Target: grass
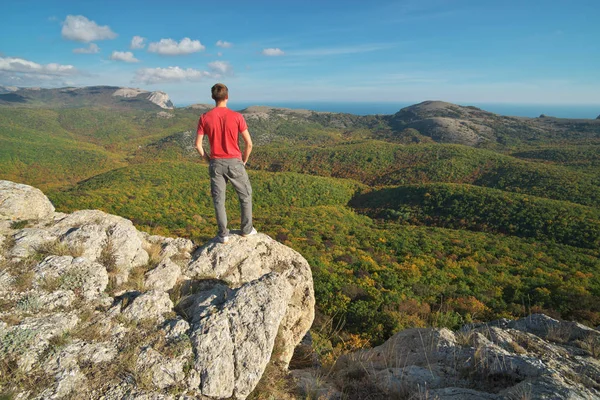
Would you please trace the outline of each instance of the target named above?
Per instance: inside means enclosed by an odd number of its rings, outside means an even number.
[[[579,346],[583,349],[587,351],[592,357],[600,359],[600,335],[593,333],[588,333],[583,339],[578,342]]]
[[[26,220],[22,220],[18,221],[15,221],[11,223],[10,228],[15,230],[19,230],[29,226],[31,225],[30,221]]]
[[[560,343],[567,343],[570,339],[573,333],[574,329],[573,325],[565,323],[559,323],[548,326],[546,335],[546,339],[553,342]]]
[[[35,248],[36,252],[35,257],[41,260],[49,256],[63,256],[80,257],[83,253],[84,250],[82,246],[76,247],[71,247],[64,243],[59,240],[61,239],[55,239],[55,240],[43,243]]]

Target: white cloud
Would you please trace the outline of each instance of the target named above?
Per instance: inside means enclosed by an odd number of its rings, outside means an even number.
[[[117,34],[112,31],[109,26],[98,26],[95,21],[91,21],[81,15],[73,16],[75,15],[68,15],[63,23],[62,32],[62,37],[66,39],[83,42],[89,42],[108,39],[113,39],[117,37]]]
[[[113,51],[110,57],[111,60],[127,62],[128,63],[135,63],[141,61],[137,59],[136,59],[133,54],[132,52],[127,52]]]
[[[222,52],[218,52],[217,55],[219,57],[220,57],[224,54]]]
[[[62,65],[54,63],[46,64],[45,65],[19,58],[7,57],[0,57],[0,81],[4,84],[29,85],[42,83],[51,81],[54,84],[60,84],[64,82],[64,77],[71,76],[79,74],[79,72],[73,65]]]
[[[281,56],[285,54],[281,49],[277,48],[265,48],[267,49],[263,49],[261,53],[262,54],[266,56]]]
[[[91,42],[87,48],[77,48],[73,50],[73,53],[80,54],[94,54],[99,52],[100,51],[99,47],[95,44]]]
[[[195,81],[199,81],[205,78],[214,76],[210,72],[189,68],[185,69],[175,66],[176,67],[158,68],[146,68],[137,70],[133,82],[138,83],[152,84],[168,82]]]
[[[131,41],[130,48],[133,49],[143,49],[145,46],[145,38],[144,38],[140,36],[134,36]]]
[[[216,42],[216,46],[223,48],[230,48],[234,45],[230,42],[220,40]]]
[[[212,72],[221,76],[234,74],[233,73],[233,69],[231,65],[227,62],[225,61],[215,61],[208,64],[209,67]]]
[[[233,68],[227,61],[215,61],[208,64],[208,71],[190,68],[184,69],[177,66],[173,66],[165,68],[147,68],[139,69],[136,73],[133,80],[134,83],[152,84],[170,82],[181,82],[188,81],[193,82],[205,79],[218,79],[224,76],[229,76],[233,75]]]
[[[192,40],[187,37],[178,42],[172,39],[162,39],[158,42],[154,42],[149,44],[147,51],[157,53],[163,55],[180,55],[189,54],[201,51],[206,48],[197,40]]]

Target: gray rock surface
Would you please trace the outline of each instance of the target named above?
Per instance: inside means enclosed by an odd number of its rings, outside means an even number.
[[[280,324],[286,312],[286,306],[292,294],[292,289],[284,274],[273,272],[238,289],[223,303],[221,309],[205,317],[192,327],[192,342],[197,355],[194,367],[202,378],[200,389],[203,394],[214,397],[225,398],[235,395],[236,398],[246,398],[257,384],[271,356]]]
[[[277,242],[264,234],[259,234],[247,237],[232,236],[229,243],[225,245],[210,243],[198,249],[189,265],[183,271],[183,275],[193,280],[204,279],[216,279],[223,280],[230,288],[235,288],[259,278],[271,272],[276,272],[284,276],[288,281],[293,292],[288,302],[286,311],[279,332],[279,346],[282,350],[276,356],[280,365],[287,367],[293,354],[293,350],[303,337],[310,327],[314,318],[314,291],[310,267],[304,258],[294,250]]]
[[[375,388],[381,399],[396,396],[417,396],[417,398],[454,399],[600,399],[600,361],[597,357],[600,344],[600,332],[577,323],[556,320],[541,314],[536,314],[515,321],[501,320],[479,325],[465,326],[461,332],[452,332],[446,329],[409,329],[399,332],[380,346],[340,357],[335,365],[333,375],[335,382],[345,382],[358,370],[369,377],[368,384]]]
[[[176,284],[181,275],[181,267],[169,258],[165,258],[159,263],[157,267],[145,274],[145,287],[148,289],[155,289],[163,291],[171,290]]]
[[[83,298],[87,300],[92,300],[101,296],[108,284],[109,280],[108,274],[105,268],[100,264],[83,257],[74,258],[70,256],[49,256],[34,268],[35,277],[34,281],[37,285],[50,284],[55,286],[63,290],[80,291]]]
[[[0,219],[15,220],[34,220],[47,218],[52,216],[55,210],[54,207],[45,195],[40,190],[33,187],[4,180],[0,180]]]
[[[162,318],[163,314],[172,311],[173,307],[173,304],[169,297],[168,293],[157,290],[151,290],[135,298],[131,304],[126,307],[122,314],[122,315],[131,320],[136,321],[147,319],[158,319]]]

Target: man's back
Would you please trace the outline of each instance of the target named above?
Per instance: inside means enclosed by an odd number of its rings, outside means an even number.
[[[247,125],[242,115],[225,107],[216,107],[201,116],[198,127],[198,134],[203,134],[208,136],[211,149],[211,159],[230,158],[237,158],[241,159],[242,155],[238,143],[238,137],[239,133],[247,130]]]

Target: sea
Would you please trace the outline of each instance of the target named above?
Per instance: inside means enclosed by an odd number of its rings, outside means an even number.
[[[358,115],[393,114],[403,108],[418,103],[416,102],[293,102],[238,102],[230,101],[228,105],[230,109],[240,110],[253,105],[258,105],[299,109],[306,109],[316,111],[347,113]],[[458,103],[464,106],[474,106],[490,112],[506,116],[527,117],[538,117],[543,114],[550,117],[582,119],[596,119],[600,114],[600,105],[586,105],[531,104],[485,103]],[[177,104],[176,107],[183,107],[189,104]]]

